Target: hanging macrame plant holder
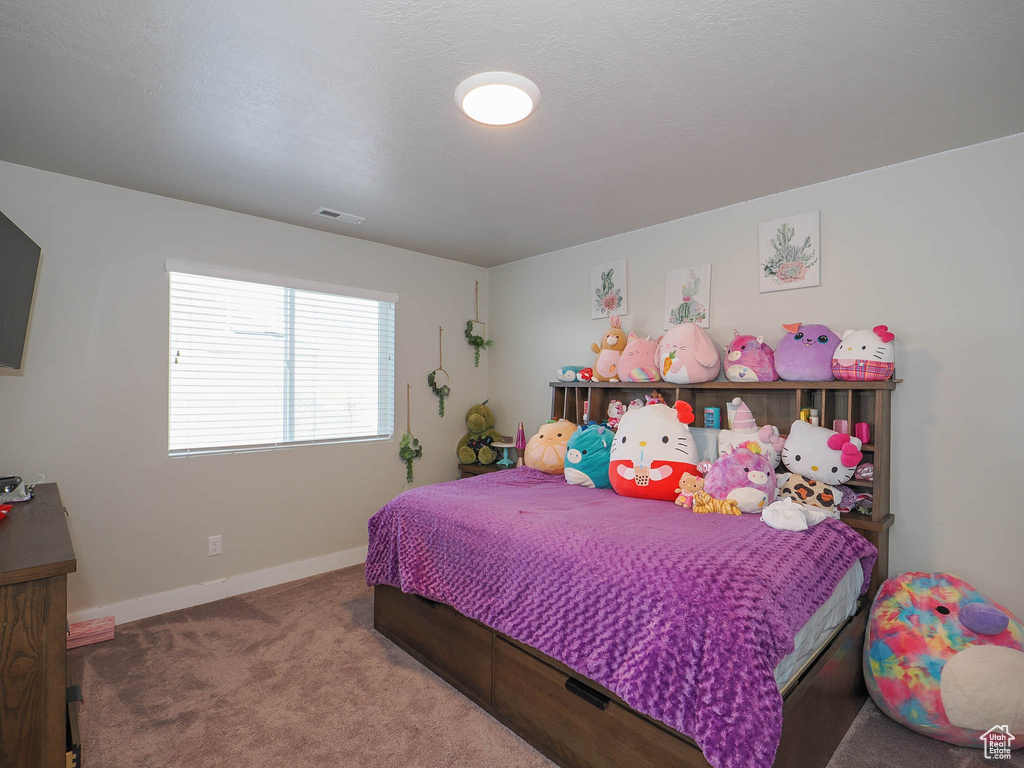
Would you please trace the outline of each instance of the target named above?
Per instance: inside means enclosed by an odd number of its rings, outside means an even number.
[[[419,441],[411,434],[411,415],[410,411],[411,391],[411,385],[407,383],[407,430],[400,440],[399,456],[406,466],[406,483],[413,483],[413,461],[422,456],[423,450]]]
[[[445,400],[451,395],[450,382],[450,376],[443,367],[443,327],[439,327],[439,366],[435,370],[428,374],[427,381],[434,395],[438,397],[439,403],[438,410],[439,416],[443,418],[445,414]],[[443,374],[445,383],[439,387],[437,382],[438,374]]]
[[[467,321],[465,332],[465,336],[469,344],[474,347],[474,361],[475,367],[479,367],[481,349],[492,346],[493,341],[475,333],[475,325],[482,325],[483,333],[486,334],[486,323],[479,320],[479,280],[476,284],[475,313],[476,319]]]

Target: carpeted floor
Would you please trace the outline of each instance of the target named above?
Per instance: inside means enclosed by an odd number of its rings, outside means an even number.
[[[551,767],[551,762],[372,630],[372,592],[363,582],[362,565],[268,589],[120,626],[113,641],[69,651],[73,674],[82,684],[85,702],[79,712],[84,764],[90,768],[138,768],[142,766],[255,768],[461,766],[483,768],[502,766]],[[979,751],[953,748],[913,733],[891,722],[868,701],[828,768],[966,767],[986,764]]]

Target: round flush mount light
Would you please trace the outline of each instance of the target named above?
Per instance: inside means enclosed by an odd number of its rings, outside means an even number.
[[[510,72],[495,71],[477,74],[466,79],[455,90],[455,101],[460,110],[468,117],[478,122],[489,125],[508,125],[519,122],[528,117],[538,108],[541,93],[535,83],[524,77]]]

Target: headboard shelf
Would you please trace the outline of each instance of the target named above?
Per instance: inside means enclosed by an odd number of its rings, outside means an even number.
[[[865,459],[874,465],[873,480],[852,480],[846,485],[872,492],[871,515],[845,514],[840,518],[879,548],[879,558],[872,577],[869,594],[873,595],[888,573],[888,530],[895,521],[890,509],[890,454],[892,393],[902,379],[876,382],[823,381],[819,382],[743,382],[719,381],[696,384],[677,384],[669,382],[551,382],[551,419],[565,418],[579,425],[586,409],[591,420],[599,422],[606,420],[610,401],[614,399],[626,404],[657,390],[669,405],[683,399],[693,407],[697,426],[703,426],[703,410],[708,407],[720,408],[722,425],[726,426],[726,403],[739,396],[748,405],[758,425],[771,424],[777,426],[784,435],[792,422],[798,419],[801,408],[817,408],[821,425],[831,427],[834,419],[847,419],[851,433],[855,423],[864,422],[870,426],[871,442],[862,447]]]

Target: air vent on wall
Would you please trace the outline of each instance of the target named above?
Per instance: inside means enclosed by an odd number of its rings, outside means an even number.
[[[365,217],[360,217],[355,215],[326,208],[321,208],[315,213],[317,215],[345,222],[351,224],[358,224],[365,221]]]

